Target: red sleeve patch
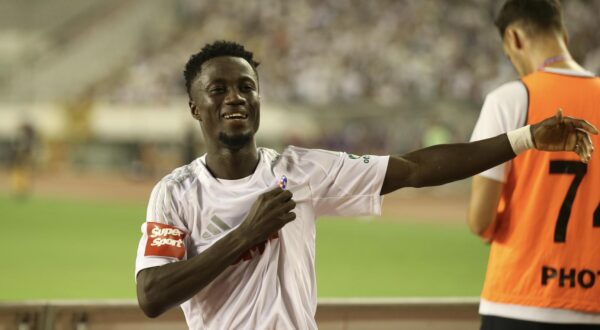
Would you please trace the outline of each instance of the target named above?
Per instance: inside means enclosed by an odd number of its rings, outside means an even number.
[[[182,260],[185,255],[186,250],[184,240],[186,233],[183,231],[173,226],[154,222],[147,222],[146,227],[147,240],[145,252],[144,256],[156,256],[177,258],[177,259]]]

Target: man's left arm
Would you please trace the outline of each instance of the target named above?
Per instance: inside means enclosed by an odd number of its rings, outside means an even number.
[[[526,87],[522,81],[512,81],[499,87],[486,96],[481,112],[473,131],[470,141],[475,141],[495,136],[516,129],[525,125],[528,113],[529,97]],[[471,190],[470,201],[467,214],[467,222],[471,231],[488,243],[492,241],[498,224],[496,219],[498,206],[507,174],[512,164],[508,162],[487,170],[473,177],[471,184]]]
[[[488,139],[469,143],[439,145],[419,150],[400,156],[390,156],[381,194],[385,194],[404,187],[414,187],[435,186],[466,178],[512,159],[517,154],[533,147],[538,150],[549,151],[575,151],[584,163],[590,159],[593,147],[589,134],[598,134],[597,129],[584,120],[563,116],[560,109],[556,115],[531,126],[526,126],[517,130]]]
[[[482,238],[484,242],[489,243],[493,240],[493,236],[497,225],[496,220],[496,213],[500,199],[504,183],[481,175],[477,175],[473,177],[472,184],[470,201],[468,211],[467,220],[470,231]]]

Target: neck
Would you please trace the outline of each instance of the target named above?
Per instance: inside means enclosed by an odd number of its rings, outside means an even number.
[[[530,68],[531,72],[545,68],[558,68],[569,69],[579,71],[585,71],[578,63],[574,61],[563,39],[557,37],[549,40],[540,41],[540,45],[532,53],[530,57]]]
[[[206,159],[206,166],[214,177],[217,178],[229,180],[234,180],[243,178],[253,174],[258,164],[259,158],[254,140],[253,140],[242,148],[237,150],[228,149],[222,146],[214,147],[208,147]]]

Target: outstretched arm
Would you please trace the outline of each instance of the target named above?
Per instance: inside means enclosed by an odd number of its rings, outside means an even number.
[[[598,130],[592,125],[584,120],[568,117],[564,117],[560,108],[556,115],[536,124],[488,139],[469,143],[439,145],[419,150],[400,156],[391,156],[389,162],[381,193],[385,194],[404,187],[419,187],[439,185],[469,177],[511,159],[521,152],[531,148],[548,151],[575,151],[584,163],[591,158],[593,147],[589,134],[598,134]]]

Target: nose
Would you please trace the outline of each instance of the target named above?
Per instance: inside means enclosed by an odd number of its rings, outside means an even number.
[[[236,88],[230,88],[228,92],[224,101],[228,105],[240,105],[245,104],[245,100],[241,95],[238,89]]]

